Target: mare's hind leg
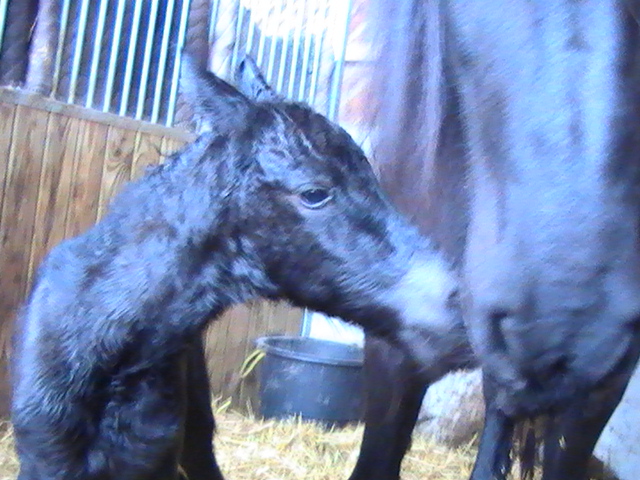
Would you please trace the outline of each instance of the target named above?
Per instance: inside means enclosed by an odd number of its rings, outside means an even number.
[[[427,382],[418,378],[414,367],[402,352],[385,341],[367,336],[365,347],[364,374],[365,409],[365,428],[359,457],[350,480],[399,480],[401,462],[410,445],[411,437],[419,412],[422,400],[427,387]]]
[[[198,337],[189,353],[187,371],[187,406],[183,446],[180,463],[182,472],[181,476],[190,480],[224,480],[215,458],[212,444],[215,428],[215,423],[212,408],[209,381],[206,365],[202,338]]]
[[[475,464],[471,476],[471,480],[505,480],[511,467],[510,456],[514,426],[514,421],[495,408],[493,400],[494,396],[491,380],[483,375],[483,383],[485,402],[485,420]]]

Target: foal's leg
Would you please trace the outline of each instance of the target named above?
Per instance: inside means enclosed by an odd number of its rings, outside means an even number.
[[[206,365],[202,338],[198,337],[189,353],[187,369],[187,406],[183,447],[180,464],[184,475],[190,480],[224,480],[215,458],[212,445],[215,428],[215,423],[212,408],[209,381]]]
[[[418,378],[415,369],[403,352],[385,341],[367,336],[365,344],[364,375],[365,409],[365,428],[359,457],[350,480],[399,480],[401,462],[411,443],[411,437],[419,412],[423,397],[427,388],[427,382]]]
[[[514,422],[495,407],[493,400],[494,394],[490,379],[484,376],[483,380],[485,403],[485,420],[475,464],[471,476],[471,480],[505,480],[511,466],[510,456],[514,426]]]

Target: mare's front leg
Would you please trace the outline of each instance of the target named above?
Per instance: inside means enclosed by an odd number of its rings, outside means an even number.
[[[403,352],[383,340],[367,336],[365,344],[364,371],[365,415],[365,429],[358,461],[349,480],[395,480],[399,479],[402,460],[411,443],[411,437],[420,409],[421,404],[428,385],[425,380],[418,377],[414,366]]]
[[[505,480],[511,467],[510,454],[513,440],[514,421],[496,408],[494,400],[495,393],[490,379],[483,375],[483,384],[485,403],[485,420],[475,464],[471,476],[471,480]]]
[[[213,415],[209,381],[202,337],[198,337],[194,342],[192,347],[188,352],[186,385],[187,401],[183,446],[180,461],[181,469],[189,480],[223,480],[223,476],[216,461],[213,448],[213,439],[215,428],[215,421]]]
[[[560,411],[551,416],[547,424],[545,435],[543,466],[543,480],[587,480],[588,476],[588,465],[595,446],[603,430],[619,403],[634,370],[635,360],[629,360],[617,375],[610,379],[603,388],[593,392],[587,397],[582,397],[571,402]]]

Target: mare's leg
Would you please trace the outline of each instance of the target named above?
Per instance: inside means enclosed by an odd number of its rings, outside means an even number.
[[[510,457],[514,426],[514,422],[496,408],[493,401],[494,393],[490,379],[483,375],[484,398],[486,403],[485,412],[485,420],[475,464],[471,476],[471,480],[505,480],[511,466]]]
[[[585,397],[578,398],[553,415],[548,422],[545,434],[545,442],[543,464],[543,480],[586,480],[588,476],[588,466],[594,448],[603,430],[619,403],[634,371],[640,354],[640,336],[636,336],[627,356],[614,375],[607,380],[602,387]]]
[[[365,408],[365,428],[359,457],[350,480],[398,480],[401,462],[411,443],[411,437],[428,383],[417,376],[415,369],[405,354],[385,341],[367,336],[365,347],[364,374]]]
[[[630,375],[625,374],[613,379],[604,391],[594,392],[586,398],[581,398],[565,406],[562,411],[558,412],[549,419],[545,433],[543,468],[543,480],[586,480],[588,476],[588,468],[590,459],[598,439],[621,399],[629,379]]]
[[[210,389],[202,338],[197,338],[188,354],[187,373],[187,405],[183,446],[180,464],[184,473],[189,480],[222,480],[223,476],[215,459],[212,443],[215,429],[215,423],[212,409]]]

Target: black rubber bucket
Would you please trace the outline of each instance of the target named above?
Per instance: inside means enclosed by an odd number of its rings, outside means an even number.
[[[363,385],[362,376],[363,350],[359,347],[335,342],[304,337],[274,336],[257,339],[257,346],[265,352],[265,356],[260,363],[259,378],[260,414],[265,418],[275,418],[280,419],[296,416],[321,423],[328,427],[339,427],[362,419],[363,407]]]

